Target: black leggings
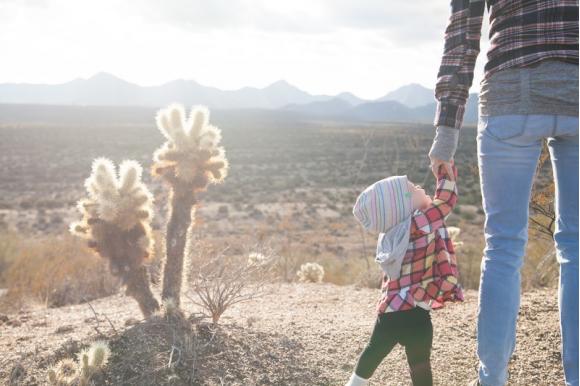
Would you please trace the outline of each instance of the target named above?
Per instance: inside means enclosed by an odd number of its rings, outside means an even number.
[[[432,376],[430,362],[430,354],[433,336],[433,329],[429,311],[416,307],[410,310],[378,314],[370,341],[365,348],[358,361],[355,372],[359,376],[366,379],[370,378],[383,359],[388,355],[397,343],[404,346],[410,370],[411,378],[414,386],[432,385]]]

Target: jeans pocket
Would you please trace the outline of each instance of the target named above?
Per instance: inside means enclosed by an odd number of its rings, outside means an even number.
[[[579,133],[579,120],[578,116],[572,116],[558,115],[557,117],[555,135],[556,137],[560,136],[567,137],[578,137]]]
[[[490,116],[482,115],[479,117],[477,130],[478,134],[485,133],[494,138],[500,140],[504,140],[516,137],[520,135],[524,132],[528,116],[528,115],[519,115],[508,115]]]

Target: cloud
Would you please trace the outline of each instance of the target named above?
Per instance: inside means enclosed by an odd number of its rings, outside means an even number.
[[[203,30],[223,30],[248,28],[270,32],[287,32],[305,34],[333,33],[340,29],[373,30],[397,40],[403,45],[409,43],[417,44],[441,39],[449,14],[449,7],[444,2],[429,0],[368,0],[357,2],[350,0],[319,0],[315,2],[304,0],[295,0],[291,2],[284,0],[175,0],[162,2],[150,0],[125,2],[125,11],[137,13],[148,21],[167,23],[177,27],[196,31]]]
[[[78,77],[87,77],[99,71],[111,72],[137,84],[152,85],[179,78],[194,79],[203,84],[229,89],[250,86],[262,87],[279,79],[284,79],[312,93],[333,94],[344,91],[350,91],[368,98],[378,97],[399,86],[413,82],[433,87],[443,48],[443,32],[447,23],[449,9],[445,2],[429,0],[316,0],[167,0],[162,2],[157,0],[74,0],[0,0],[0,38],[5,58],[0,63],[0,82],[22,82],[59,83]],[[42,58],[42,66],[38,67],[38,58]]]

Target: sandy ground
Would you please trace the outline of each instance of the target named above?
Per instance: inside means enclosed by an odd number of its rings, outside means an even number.
[[[162,381],[164,364],[171,347],[162,347],[164,343],[140,344],[153,334],[142,320],[133,300],[122,295],[100,299],[90,303],[55,309],[37,309],[0,317],[0,384],[45,385],[46,369],[64,356],[72,356],[94,339],[110,340],[113,353],[110,366],[96,384],[127,385],[167,384],[234,385],[342,385],[346,382],[361,351],[367,342],[374,323],[374,305],[379,290],[327,284],[275,284],[268,288],[267,295],[249,302],[235,305],[223,315],[210,347],[194,365],[195,375],[187,381],[181,369],[171,380]],[[562,385],[563,377],[559,347],[560,343],[556,289],[542,289],[525,293],[522,299],[515,354],[510,366],[510,385]],[[436,385],[464,385],[475,376],[477,368],[475,330],[477,292],[467,290],[465,303],[451,305],[432,314],[435,334],[432,361]],[[404,351],[398,346],[375,372],[371,385],[410,385]],[[126,350],[133,350],[136,358],[147,349],[158,350],[160,360],[148,374],[125,364]],[[186,300],[184,307],[187,315],[199,310]],[[124,361],[122,366],[114,361]]]

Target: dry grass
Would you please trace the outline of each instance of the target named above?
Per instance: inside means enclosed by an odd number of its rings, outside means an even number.
[[[29,239],[13,239],[7,243],[5,236],[1,245],[3,246],[0,258],[5,268],[2,272],[2,282],[8,292],[2,297],[0,306],[3,311],[18,309],[28,302],[36,303],[48,307],[57,307],[69,304],[74,304],[110,295],[117,292],[119,288],[119,282],[109,274],[105,261],[96,256],[85,246],[83,242],[67,234],[60,237],[41,237]]]

